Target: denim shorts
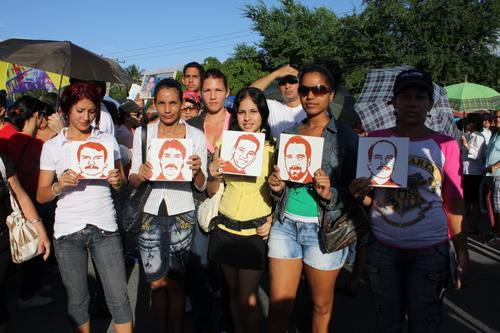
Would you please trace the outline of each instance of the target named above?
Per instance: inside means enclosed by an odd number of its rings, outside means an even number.
[[[346,259],[348,252],[348,246],[338,251],[330,253],[323,253],[320,248],[318,236],[319,228],[319,224],[308,222],[309,223],[295,221],[285,217],[282,223],[275,221],[272,226],[268,243],[269,250],[267,257],[281,259],[297,259],[302,258],[304,263],[318,270],[335,270],[342,267]]]
[[[194,226],[196,222],[196,215],[194,210],[186,213],[173,216],[156,216],[148,214],[143,223],[142,229],[138,236],[138,245],[146,280],[150,282],[154,281],[166,276],[170,279],[176,281],[183,281],[186,273],[193,236]]]

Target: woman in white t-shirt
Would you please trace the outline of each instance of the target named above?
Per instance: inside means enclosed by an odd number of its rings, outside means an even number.
[[[107,304],[113,318],[115,331],[119,333],[132,332],[132,318],[131,309],[126,289],[126,280],[122,244],[116,221],[116,213],[111,195],[110,186],[119,191],[126,182],[120,159],[119,147],[113,136],[92,127],[93,120],[99,125],[100,111],[100,98],[97,87],[93,84],[80,82],[72,84],[63,91],[61,106],[69,125],[55,137],[45,143],[42,149],[37,199],[42,204],[59,197],[55,214],[54,233],[54,247],[59,268],[68,298],[68,313],[71,321],[75,326],[77,332],[90,332],[88,309],[90,299],[87,286],[87,275],[88,253],[92,256],[104,289]],[[110,142],[113,147],[113,156],[108,157],[105,149],[103,156],[104,160],[111,160],[115,168],[110,171],[106,179],[78,179],[77,170],[71,170],[70,154],[72,141]],[[100,158],[98,149],[89,148],[97,152],[94,159]],[[92,166],[97,167],[97,163]]]

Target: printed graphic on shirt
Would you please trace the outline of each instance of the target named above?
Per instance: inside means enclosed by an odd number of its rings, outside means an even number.
[[[322,137],[303,136],[299,135],[281,134],[280,139],[278,162],[278,166],[280,169],[280,177],[284,180],[288,180],[294,182],[307,184],[313,182],[313,175],[317,170],[321,168],[324,140]]]
[[[262,173],[262,164],[264,151],[265,135],[264,133],[250,133],[238,131],[224,131],[222,139],[221,153],[220,158],[226,161],[226,163],[223,168],[223,173],[251,176],[260,176]]]
[[[374,201],[374,208],[380,213],[383,220],[391,225],[404,228],[414,225],[426,218],[426,213],[432,208],[437,195],[440,196],[442,178],[442,173],[439,167],[434,163],[428,159],[421,156],[410,155],[408,159],[408,164],[410,172],[407,181],[407,187],[394,189],[388,188],[380,189]]]
[[[151,144],[148,151],[148,161],[153,165],[153,177],[149,180],[158,181],[191,181],[192,177],[192,172],[189,166],[188,162],[193,150],[193,143],[191,139],[159,139],[157,138],[152,140]]]
[[[371,183],[373,187],[386,187],[403,188],[407,186],[408,170],[408,160],[409,138],[384,137],[363,137],[359,139],[357,166],[357,178],[362,177],[367,177],[371,179]]]
[[[70,168],[78,174],[78,179],[105,179],[113,168],[114,170],[114,157],[113,144],[110,142],[84,141],[72,141],[70,148]]]

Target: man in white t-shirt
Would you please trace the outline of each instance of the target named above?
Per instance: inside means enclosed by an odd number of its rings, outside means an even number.
[[[307,117],[301,105],[298,93],[298,70],[288,64],[255,81],[251,86],[255,87],[263,91],[275,80],[278,80],[278,86],[282,96],[283,102],[267,99],[269,114],[268,122],[271,129],[272,134],[276,139],[285,130],[293,126]]]

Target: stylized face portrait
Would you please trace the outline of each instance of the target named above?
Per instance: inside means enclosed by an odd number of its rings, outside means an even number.
[[[184,165],[184,161],[186,153],[184,146],[177,140],[169,140],[164,143],[160,150],[158,155],[160,162],[161,172],[163,176],[166,180],[178,180],[183,178],[181,172]]]
[[[235,167],[241,170],[245,169],[255,160],[259,144],[258,140],[252,136],[242,136],[238,140],[233,148],[232,153],[231,161]]]
[[[88,142],[79,146],[77,153],[78,165],[80,169],[81,174],[85,177],[90,178],[94,178],[102,176],[103,172],[106,167],[107,161],[107,152],[105,147],[101,144],[97,142]]]
[[[393,172],[396,159],[396,149],[395,145],[388,141],[378,141],[371,146],[368,152],[368,168],[372,175],[383,180],[389,180]]]
[[[309,143],[305,140],[299,137],[294,137],[290,139],[285,147],[285,151],[284,155],[285,163],[286,170],[290,179],[290,180],[298,182],[303,180],[309,174],[308,170],[310,165],[311,157],[311,149]]]

